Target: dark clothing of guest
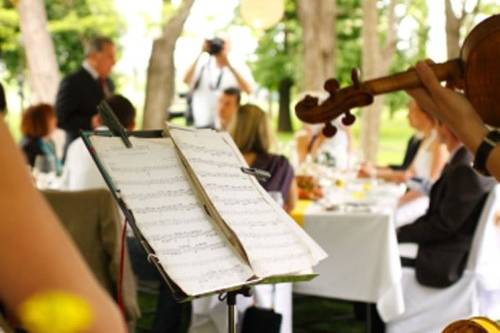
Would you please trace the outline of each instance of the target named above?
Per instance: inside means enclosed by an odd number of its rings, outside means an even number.
[[[162,277],[154,265],[147,260],[147,254],[135,237],[127,237],[127,242],[131,263],[135,274],[140,284],[142,282],[159,283],[158,299],[154,316],[151,332],[158,333],[183,333],[188,331],[190,324],[192,308],[190,302],[178,303],[174,298],[171,291]]]
[[[108,79],[104,81],[95,78],[83,67],[64,78],[61,83],[58,90],[55,107],[58,121],[58,126],[66,131],[66,141],[65,152],[69,144],[78,137],[80,130],[91,130],[91,119],[97,112],[96,106],[106,97],[105,90],[114,91],[114,87],[112,81]]]
[[[409,168],[413,161],[417,153],[419,148],[422,141],[421,139],[417,138],[417,136],[413,135],[408,141],[403,162],[399,165],[389,165],[390,168],[394,170],[406,170]]]
[[[36,138],[24,137],[21,141],[20,146],[23,151],[27,161],[30,166],[33,167],[35,166],[35,162],[36,156],[40,155],[45,156],[52,157],[55,164],[54,166],[56,173],[60,173],[61,169],[61,166],[57,158],[54,144],[50,140],[46,140],[42,138]]]
[[[35,166],[34,165],[35,159],[37,155],[45,155],[45,154],[42,150],[42,141],[44,141],[40,138],[30,138],[26,137],[21,140],[20,145],[21,148],[24,153],[26,160],[31,167]]]
[[[455,154],[443,170],[441,177],[436,181],[431,190],[429,207],[426,213],[411,224],[401,227],[398,231],[398,242],[418,243],[419,248],[415,264],[416,275],[417,279],[421,284],[433,287],[445,287],[457,281],[463,273],[473,237],[487,194],[495,185],[495,179],[479,175],[471,166],[472,155],[462,146]]]
[[[281,192],[283,200],[287,199],[289,193],[292,181],[294,177],[294,172],[293,168],[284,156],[271,154],[258,154],[255,160],[251,167],[261,169],[269,172],[271,176],[267,181],[260,182],[264,189],[269,192]]]

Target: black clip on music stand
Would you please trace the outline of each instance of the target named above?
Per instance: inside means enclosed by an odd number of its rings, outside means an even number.
[[[246,297],[251,297],[251,291],[250,287],[246,286],[237,290],[228,292],[224,295],[220,294],[218,298],[221,302],[225,300],[227,305],[227,309],[228,321],[227,320],[228,328],[228,333],[236,333],[236,298],[238,294],[240,294]]]

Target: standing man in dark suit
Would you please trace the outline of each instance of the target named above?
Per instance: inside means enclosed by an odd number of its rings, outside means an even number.
[[[111,95],[114,91],[114,86],[109,76],[115,62],[115,46],[111,39],[103,37],[97,37],[88,41],[85,46],[85,58],[80,69],[64,78],[59,87],[56,100],[56,110],[58,121],[58,126],[66,131],[66,142],[64,152],[65,156],[68,145],[79,136],[79,130],[92,130],[97,124],[97,111],[96,106],[105,98]]]
[[[423,285],[440,288],[448,286],[457,281],[463,273],[470,249],[473,236],[488,192],[494,187],[495,183],[493,178],[481,176],[471,166],[473,158],[447,125],[442,124],[437,127],[440,138],[446,146],[450,153],[450,159],[441,176],[433,186],[431,190],[429,207],[426,213],[411,224],[401,227],[398,231],[398,242],[405,242],[418,243],[419,247],[416,260],[412,261],[402,258],[403,265],[415,266],[417,280]]]

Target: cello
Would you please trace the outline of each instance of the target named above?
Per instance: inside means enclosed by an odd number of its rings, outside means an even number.
[[[500,127],[500,13],[486,19],[473,28],[465,40],[461,49],[459,58],[449,60],[443,63],[430,65],[440,81],[445,81],[456,87],[464,90],[466,96],[486,124],[496,127]],[[324,88],[330,96],[320,103],[317,98],[308,95],[296,104],[295,109],[297,117],[306,123],[326,123],[322,133],[328,137],[335,135],[337,130],[331,121],[343,114],[342,123],[347,126],[354,124],[355,116],[351,113],[351,109],[370,105],[376,95],[420,87],[421,83],[414,69],[383,77],[360,82],[358,70],[353,70],[351,75],[352,85],[341,89],[337,80],[331,78],[325,82]]]

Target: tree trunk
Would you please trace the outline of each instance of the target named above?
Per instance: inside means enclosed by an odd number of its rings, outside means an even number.
[[[148,67],[147,74],[146,92],[143,129],[163,128],[168,114],[168,108],[172,101],[175,90],[175,78],[174,55],[175,44],[182,31],[185,22],[188,16],[194,0],[184,0],[174,16],[164,25],[163,29],[162,36],[154,41]]]
[[[385,75],[390,67],[395,51],[396,40],[395,21],[395,15],[394,11],[396,0],[391,0],[388,6],[388,28],[386,38],[384,43],[381,47],[378,32],[378,12],[376,0],[364,0],[362,5],[363,15],[362,42],[363,40],[362,60],[363,80],[374,78]],[[361,130],[361,144],[364,159],[369,162],[376,163],[379,144],[380,118],[383,104],[383,96],[378,96],[372,105],[362,109]]]
[[[290,78],[285,78],[280,81],[279,86],[279,100],[278,127],[278,131],[283,132],[293,132],[293,127],[290,114],[290,91],[294,81]]]
[[[446,25],[446,31],[447,53],[448,59],[458,58],[460,51],[460,30],[462,18],[457,16],[454,12],[450,0],[446,0],[445,3]]]
[[[335,31],[336,9],[336,2],[331,0],[299,0],[298,5],[298,13],[299,19],[302,29],[302,39],[304,63],[304,67],[303,91],[322,91],[324,82],[329,78],[334,77],[335,59]]]
[[[473,21],[468,19],[478,14],[481,6],[481,0],[477,0],[475,4],[470,11],[466,11],[468,1],[464,0],[460,1],[456,0],[456,3],[460,3],[461,7],[461,11],[460,15],[454,12],[451,1],[450,0],[446,0],[445,3],[446,31],[447,53],[449,59],[456,58],[459,56],[461,47],[460,45],[461,35],[460,33],[463,26],[468,30],[469,30],[473,27],[466,23],[472,23]]]
[[[60,76],[53,42],[47,29],[47,17],[43,0],[20,0],[18,3],[18,10],[20,18],[20,26],[22,38],[28,65],[28,78],[32,94],[32,102],[39,102],[54,103],[58,87]]]

